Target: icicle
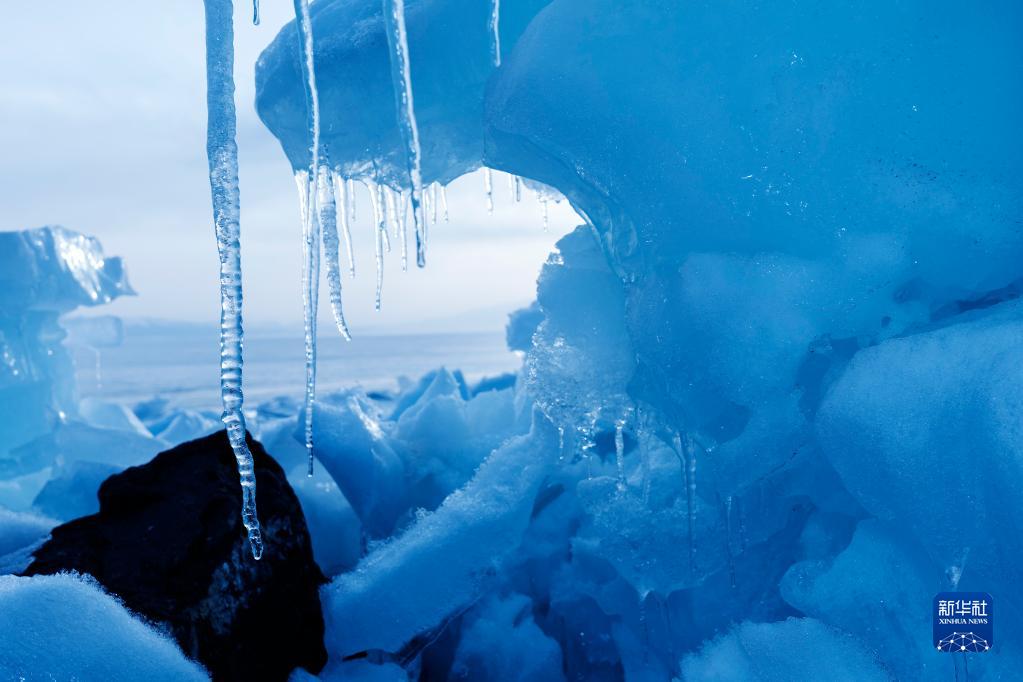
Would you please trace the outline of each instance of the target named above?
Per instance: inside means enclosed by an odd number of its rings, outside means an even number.
[[[514,199],[516,203],[521,202],[522,181],[520,177],[516,175],[514,178]]]
[[[331,306],[338,330],[344,339],[350,341],[351,337],[343,312],[340,258],[340,244],[337,227],[337,206],[334,190],[334,183],[330,172],[325,166],[321,166],[317,179],[317,201],[319,222],[323,240],[323,249],[326,257],[328,288]],[[343,183],[339,183],[343,188]]]
[[[435,226],[437,222],[438,210],[438,187],[439,183],[431,183],[430,190],[430,200],[432,212],[431,220]]]
[[[309,0],[294,0],[294,5],[300,42],[300,53],[302,57],[302,68],[305,79],[306,100],[311,136],[310,150],[311,154],[310,175],[314,178],[319,165],[320,121],[318,94],[315,75],[313,37],[309,7]]]
[[[619,491],[625,491],[626,485],[624,451],[624,431],[625,419],[616,420],[615,427],[615,435],[614,439],[615,445],[617,473],[618,479],[617,486]]]
[[[303,224],[305,255],[303,298],[305,306],[306,385],[305,408],[305,442],[308,455],[308,476],[313,475],[313,414],[315,399],[316,353],[316,312],[318,308],[319,266],[319,227],[315,210],[317,176],[319,172],[320,118],[318,95],[315,74],[313,36],[309,8],[309,0],[293,0],[297,24],[311,140],[310,145],[311,162],[305,182],[300,182],[300,197],[304,195],[303,210]]]
[[[493,183],[492,172],[490,168],[484,167],[484,186],[486,198],[486,202],[488,214],[493,214],[494,207],[493,198]]]
[[[423,234],[424,236],[424,241],[427,241],[427,236],[430,222],[429,218],[431,211],[431,198],[428,186],[424,191],[422,197]]]
[[[491,54],[493,62],[495,66],[500,66],[501,62],[501,54],[499,28],[500,10],[500,0],[491,0],[490,30],[491,36]]]
[[[394,239],[398,239],[399,233],[399,221],[397,200],[395,191],[386,185],[381,187],[384,194],[386,204],[387,222],[390,228],[390,234]]]
[[[541,206],[543,225],[543,230],[547,233],[549,226],[548,201],[546,197],[539,197],[539,202]]]
[[[221,330],[220,335],[220,377],[223,412],[222,418],[237,464],[242,490],[241,514],[253,557],[258,560],[262,557],[263,547],[256,505],[256,483],[253,458],[247,446],[243,406],[242,376],[243,372],[242,280],[240,254],[240,195],[239,191],[233,68],[234,64],[233,6],[232,0],[205,0],[208,123],[207,130],[207,146],[214,224],[220,263]]]
[[[351,278],[355,278],[354,246],[352,240],[350,222],[350,203],[353,199],[353,187],[351,179],[347,181],[340,175],[340,167],[331,174],[335,195],[335,211],[337,219],[341,226],[341,230],[344,240],[348,265],[348,271]]]
[[[440,193],[443,210],[443,219],[445,223],[449,222],[448,203],[447,199],[446,186],[442,184],[440,188]]]
[[[313,421],[315,405],[316,365],[316,330],[318,303],[319,263],[319,242],[318,223],[315,213],[315,189],[307,171],[302,170],[295,173],[303,231],[303,253],[302,288],[304,316],[305,356],[306,383],[305,388],[305,445],[308,456],[308,475],[312,476],[314,459],[313,450]]]
[[[376,276],[375,308],[378,312],[381,307],[381,301],[383,281],[383,236],[386,232],[384,213],[384,202],[379,186],[370,180],[367,184],[373,206],[374,216]]]
[[[354,178],[349,178],[346,183],[347,185],[347,191],[346,196],[348,197],[350,204],[350,224],[355,224],[357,216],[356,213],[356,199],[355,182]]]
[[[408,196],[403,192],[399,192],[400,210],[400,219],[401,264],[403,273],[407,271],[407,262],[408,242],[407,238],[408,204]]]
[[[260,7],[259,0],[253,0],[253,24],[257,26],[260,25]]]
[[[387,29],[392,79],[397,107],[397,118],[405,145],[406,158],[411,188],[411,204],[415,228],[417,265],[424,268],[426,254],[423,230],[422,202],[421,151],[417,122],[415,117],[409,52],[405,20],[405,0],[383,0],[384,14]]]

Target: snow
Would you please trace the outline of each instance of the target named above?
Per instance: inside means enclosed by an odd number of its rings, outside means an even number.
[[[5,632],[0,647],[0,671],[14,679],[102,679],[114,682],[144,679],[153,680],[208,680],[201,667],[187,660],[171,639],[144,624],[90,579],[71,574],[29,577],[0,576],[0,631]]]
[[[737,682],[748,680],[763,682],[778,682],[795,679],[827,679],[836,682],[884,681],[891,678],[876,661],[867,646],[851,637],[828,628],[816,620],[792,618],[778,623],[744,623],[707,645],[701,653],[688,656],[682,661],[682,671],[686,678],[718,682]]]

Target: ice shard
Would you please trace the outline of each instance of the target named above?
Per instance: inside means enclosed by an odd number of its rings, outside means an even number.
[[[252,455],[246,443],[246,430],[243,412],[242,373],[243,369],[242,278],[240,255],[240,194],[239,190],[234,91],[233,0],[205,0],[208,122],[207,149],[214,221],[220,264],[221,324],[220,341],[220,377],[223,412],[222,418],[237,462],[243,496],[241,513],[253,557],[258,560],[262,556],[263,546],[256,505],[256,482]]]

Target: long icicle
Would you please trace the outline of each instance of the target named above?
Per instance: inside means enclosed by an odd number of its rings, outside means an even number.
[[[295,173],[302,225],[303,239],[302,291],[304,315],[305,363],[305,444],[308,456],[308,474],[312,476],[313,464],[313,428],[316,376],[316,312],[318,308],[318,256],[319,246],[314,201],[310,196],[315,195],[315,188],[307,171],[302,170]]]
[[[367,185],[373,206],[374,218],[374,233],[376,273],[375,310],[379,311],[381,307],[381,302],[383,282],[383,236],[386,232],[384,213],[384,205],[380,187],[373,181],[368,181]]]
[[[352,242],[349,205],[352,200],[353,185],[346,181],[341,174],[340,167],[330,174],[333,182],[335,197],[335,212],[337,220],[340,224],[345,245],[349,274],[351,278],[355,278],[354,246]]]
[[[242,410],[243,346],[242,308],[243,298],[240,252],[240,200],[236,135],[235,87],[234,83],[233,0],[205,0],[208,126],[207,131],[207,150],[214,222],[220,265],[221,328],[220,335],[220,378],[223,409],[222,419],[236,460],[242,491],[241,519],[247,533],[252,555],[257,561],[264,553],[256,505],[256,481],[253,458],[246,442],[246,427]]]
[[[407,257],[408,253],[407,232],[408,208],[408,197],[404,191],[400,191],[398,196],[400,203],[400,231],[401,253],[401,264],[403,272],[407,271]]]
[[[423,233],[421,151],[417,121],[415,116],[411,76],[410,60],[405,19],[405,0],[383,0],[383,13],[386,24],[392,79],[397,109],[397,119],[404,143],[407,166],[411,189],[411,203],[416,239],[416,258],[418,267],[426,267],[426,241]]]
[[[331,174],[326,166],[321,166],[317,178],[317,202],[319,221],[322,237],[323,250],[326,258],[328,288],[331,306],[337,328],[344,339],[350,341],[351,335],[344,317],[342,297],[340,258],[340,243],[337,227],[337,206]]]
[[[390,229],[389,234],[391,238],[397,239],[399,235],[398,208],[395,190],[386,185],[382,185],[381,188],[384,194],[386,204],[387,222]]]
[[[350,223],[354,224],[357,218],[356,209],[356,187],[354,178],[348,178],[346,183],[347,187],[347,195],[350,205]]]
[[[441,200],[443,208],[443,219],[445,223],[449,222],[448,203],[447,197],[446,186],[442,185],[440,188],[440,192]]]
[[[315,206],[316,196],[315,186],[319,168],[320,118],[318,95],[315,76],[313,35],[308,0],[294,0],[297,27],[311,137],[310,152],[311,157],[305,192],[303,231],[305,235],[306,254],[304,303],[305,307],[306,382],[305,403],[305,442],[308,455],[308,474],[312,477],[314,461],[314,444],[313,427],[315,403],[316,365],[316,324],[319,280],[318,273],[319,245]]]
[[[260,4],[259,0],[253,0],[253,24],[257,26],[260,25],[261,20],[260,15]]]

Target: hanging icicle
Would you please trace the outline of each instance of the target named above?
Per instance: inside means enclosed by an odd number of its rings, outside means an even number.
[[[316,314],[318,302],[319,272],[319,237],[315,203],[317,194],[315,187],[319,169],[320,125],[319,104],[315,73],[313,36],[309,8],[309,0],[293,0],[296,17],[310,131],[310,168],[299,188],[302,205],[305,258],[303,288],[306,346],[305,442],[308,456],[308,475],[312,477],[314,460],[313,415],[315,404],[316,363]]]
[[[445,223],[449,222],[448,203],[447,197],[446,186],[441,184],[440,190],[441,200],[443,208],[443,219]]]
[[[356,190],[354,178],[349,178],[346,182],[347,188],[347,192],[346,196],[348,197],[351,212],[350,213],[350,224],[355,224],[357,216],[356,213]]]
[[[302,295],[303,299],[305,350],[305,445],[308,457],[308,476],[313,474],[313,425],[315,402],[317,346],[316,341],[316,330],[318,303],[319,261],[319,245],[318,222],[315,215],[315,203],[313,199],[316,192],[308,173],[304,170],[296,172],[295,176],[298,193],[303,235]]]
[[[261,20],[260,15],[260,4],[259,0],[253,0],[253,24],[258,26]]]
[[[407,166],[411,189],[411,206],[416,237],[416,259],[418,267],[425,267],[426,247],[423,231],[422,198],[421,151],[417,122],[415,117],[411,76],[410,60],[405,21],[405,0],[383,0],[384,18],[386,23],[392,78],[397,108],[398,125],[404,141]]]
[[[408,204],[408,195],[403,191],[399,193],[398,198],[400,205],[400,214],[399,218],[400,228],[401,256],[401,264],[403,273],[407,271],[407,251],[408,243],[407,236]]]
[[[220,379],[223,410],[222,419],[236,460],[242,491],[241,519],[247,532],[252,556],[258,560],[262,556],[263,546],[256,505],[256,482],[253,457],[246,443],[246,428],[242,409],[243,345],[242,307],[243,299],[240,248],[240,201],[236,133],[235,87],[233,74],[234,62],[233,5],[232,0],[205,0],[207,91],[208,122],[207,146],[214,224],[220,263],[219,272],[221,307],[220,354]]]
[[[387,222],[390,236],[397,240],[399,234],[399,221],[397,200],[395,191],[388,186],[384,185],[381,188],[384,194],[387,217]]]
[[[355,278],[354,246],[352,240],[351,230],[350,205],[353,200],[354,187],[351,180],[345,181],[338,167],[331,175],[335,196],[335,209],[337,220],[340,224],[341,230],[345,245],[349,274],[351,278]]]
[[[381,303],[383,280],[383,235],[386,235],[386,227],[384,213],[385,209],[382,194],[378,185],[372,181],[368,181],[366,185],[369,191],[374,214],[374,235],[376,270],[375,310],[380,311]]]
[[[317,178],[317,195],[318,219],[323,241],[323,252],[325,256],[329,296],[332,310],[338,330],[344,339],[350,341],[351,337],[343,312],[340,258],[340,242],[337,227],[337,204],[334,192],[335,185],[326,166],[321,166]]]

